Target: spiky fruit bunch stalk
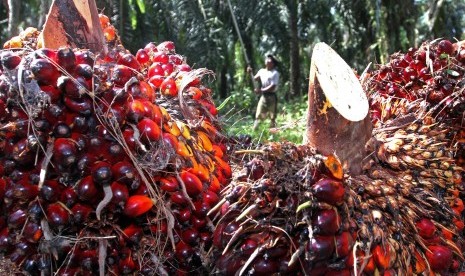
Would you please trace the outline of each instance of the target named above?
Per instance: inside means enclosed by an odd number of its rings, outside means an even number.
[[[216,116],[217,112],[211,97],[212,91],[200,80],[208,71],[204,69],[190,69],[182,56],[178,55],[172,42],[150,43],[135,56],[124,49],[105,16],[100,16],[109,47],[108,54],[96,54],[84,49],[61,48],[57,50],[36,47],[38,32],[34,30],[8,41],[0,54],[1,69],[0,84],[0,192],[3,199],[0,205],[0,251],[21,269],[33,275],[56,273],[65,275],[102,273],[118,275],[134,273],[147,274],[180,274],[199,270],[202,264],[201,253],[211,247],[212,226],[207,213],[219,200],[219,191],[231,176],[231,169],[226,161]]]
[[[233,180],[223,194],[223,199],[215,210],[218,220],[213,239],[214,247],[211,253],[215,273],[226,275],[233,275],[238,272],[242,275],[261,275],[277,273],[284,275],[335,273],[349,273],[347,263],[351,261],[351,254],[356,233],[348,212],[346,183],[342,178],[342,166],[334,156],[326,157],[315,153],[312,148],[305,146],[296,146],[290,143],[271,143],[254,150],[245,150],[236,152],[243,157],[238,165],[243,169],[235,174]]]

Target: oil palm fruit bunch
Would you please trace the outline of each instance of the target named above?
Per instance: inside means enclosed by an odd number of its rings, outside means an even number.
[[[62,48],[58,49],[40,48],[37,29],[29,29],[6,43],[0,54],[1,69],[0,84],[0,211],[0,252],[21,270],[33,275],[89,275],[158,274],[163,275],[200,273],[202,264],[201,253],[209,249],[212,243],[212,225],[207,213],[219,200],[219,191],[232,175],[227,161],[217,118],[217,111],[211,97],[212,91],[204,83],[202,76],[209,73],[207,69],[192,69],[181,55],[176,54],[174,42],[150,43],[133,55],[120,44],[116,31],[106,16],[101,15],[100,19],[109,48],[107,54],[95,53],[85,49]]]
[[[352,182],[353,197],[364,206],[356,217],[368,217],[362,225],[359,237],[367,243],[381,244],[382,250],[387,257],[391,251],[390,263],[384,267],[390,271],[394,267],[408,273],[438,273],[442,275],[453,275],[462,269],[463,259],[463,162],[461,142],[462,136],[462,118],[464,110],[464,67],[465,63],[463,45],[445,40],[437,40],[423,43],[418,49],[411,49],[406,53],[393,54],[388,64],[379,66],[364,83],[370,102],[374,127],[372,140],[366,145],[372,158],[363,176],[355,177]],[[365,270],[372,271],[376,266],[376,252],[371,251],[373,257],[366,262]],[[392,254],[393,250],[400,253]]]
[[[211,252],[213,272],[226,275],[261,275],[273,273],[284,275],[457,275],[464,264],[463,245],[463,169],[457,160],[457,144],[463,107],[463,66],[459,46],[435,40],[405,54],[395,54],[390,62],[369,73],[363,84],[369,97],[374,128],[369,142],[362,174],[355,177],[344,173],[336,156],[321,156],[316,149],[286,143],[268,144],[253,149],[235,151],[241,158],[231,158],[233,165],[243,169],[236,171],[220,202],[214,209],[217,223]],[[429,72],[420,67],[423,61],[426,66]],[[438,99],[437,90],[444,94]],[[411,65],[405,72],[401,67]],[[428,58],[423,57],[423,52],[429,53]],[[413,67],[418,74],[410,73]]]
[[[216,229],[213,236],[213,248],[210,253],[213,272],[222,275],[262,275],[276,273],[283,275],[342,275],[336,273],[351,273],[348,269],[356,236],[355,222],[351,219],[347,199],[348,192],[341,165],[335,156],[324,156],[316,153],[311,147],[285,142],[281,143],[269,143],[253,149],[235,151],[237,159],[231,156],[233,165],[239,164],[230,185],[223,191],[222,200],[211,212],[216,214]]]

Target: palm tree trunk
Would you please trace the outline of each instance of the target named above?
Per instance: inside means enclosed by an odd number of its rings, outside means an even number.
[[[7,33],[8,31],[8,36],[13,36],[17,31],[19,20],[19,16],[20,12],[21,2],[16,0],[8,0],[8,26]]]
[[[298,30],[297,25],[298,15],[297,4],[297,0],[288,1],[289,16],[289,21],[290,41],[289,39],[290,47],[290,83],[290,90],[286,97],[288,99],[297,95],[301,96],[300,82],[299,49]]]

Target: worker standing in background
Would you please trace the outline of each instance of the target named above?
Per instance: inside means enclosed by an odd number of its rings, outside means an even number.
[[[277,96],[276,92],[279,84],[279,73],[277,70],[278,61],[270,54],[265,57],[265,68],[261,68],[254,76],[254,80],[257,81],[259,80],[261,84],[259,88],[255,88],[255,93],[261,94],[257,107],[256,111],[254,124],[253,128],[254,130],[257,128],[260,121],[267,118],[269,114],[271,122],[269,127],[276,127],[277,107]],[[252,68],[248,67],[247,69],[249,73],[252,72]]]

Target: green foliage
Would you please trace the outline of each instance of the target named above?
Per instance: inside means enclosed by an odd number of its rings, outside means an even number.
[[[290,141],[298,144],[302,142],[303,136],[305,132],[307,105],[307,101],[306,97],[296,99],[290,102],[285,102],[282,98],[278,102],[278,108],[277,125],[275,129],[270,129],[270,119],[262,121],[256,130],[253,129],[255,109],[258,98],[248,91],[250,93],[233,92],[230,99],[220,112],[224,130],[228,136],[237,136],[250,135],[255,142],[280,141]]]

